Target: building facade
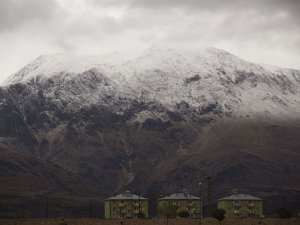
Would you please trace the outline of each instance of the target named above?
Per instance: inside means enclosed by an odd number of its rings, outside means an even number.
[[[226,211],[226,215],[225,213],[226,218],[262,218],[263,216],[263,202],[261,198],[258,198],[250,195],[244,194],[233,194],[233,195],[223,198],[219,199],[218,202],[218,208],[222,208]]]
[[[123,193],[112,197],[105,200],[105,218],[137,218],[139,213],[141,213],[146,217],[144,218],[148,218],[148,199],[145,198],[141,196],[130,193],[130,191],[127,191]]]
[[[203,216],[202,205],[202,200],[198,197],[189,194],[181,193],[175,193],[168,196],[159,199],[158,202],[158,216],[161,217],[178,217],[179,212],[187,212],[189,218],[200,218]]]

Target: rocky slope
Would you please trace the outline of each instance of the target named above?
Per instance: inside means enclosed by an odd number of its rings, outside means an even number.
[[[57,194],[66,195],[82,195],[106,197],[111,194],[127,189],[155,198],[162,194],[166,194],[186,188],[195,194],[199,193],[198,181],[204,181],[207,176],[211,176],[213,180],[214,199],[228,194],[235,188],[267,199],[267,211],[281,204],[280,199],[283,192],[291,198],[290,205],[295,209],[299,208],[300,184],[299,180],[300,142],[300,71],[262,66],[245,61],[227,52],[213,48],[194,50],[182,50],[151,48],[138,57],[129,58],[125,55],[118,53],[106,56],[73,56],[60,54],[42,56],[10,77],[4,86],[0,87],[0,174],[1,184],[0,193],[4,196],[9,195],[34,195],[49,196]],[[202,191],[205,196],[205,185]]]

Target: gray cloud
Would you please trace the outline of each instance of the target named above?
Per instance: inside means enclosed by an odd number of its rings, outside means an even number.
[[[223,24],[230,27],[234,25],[237,29],[249,27],[252,32],[267,32],[271,30],[274,31],[299,32],[300,28],[300,0],[253,0],[249,1],[243,0],[165,0],[125,0],[121,1],[117,0],[105,0],[101,1],[95,0],[89,0],[89,2],[97,6],[103,6],[126,7],[128,11],[133,12],[142,10],[145,14],[150,13],[151,18],[162,15],[174,10],[181,13],[186,17],[194,16],[197,21],[197,17],[201,17],[203,13],[211,13],[211,17],[223,15],[224,20]]]
[[[191,48],[203,46],[213,46],[226,50],[250,61],[266,63],[286,67],[300,68],[300,4],[299,0],[195,0],[0,0],[0,56],[3,64],[0,68],[0,82],[6,76],[15,71],[31,60],[42,54],[64,51],[73,51],[84,54],[99,54],[117,51],[141,51],[154,44]]]
[[[212,40],[225,39],[240,41],[253,40],[263,41],[270,40],[272,44],[277,44],[290,46],[292,41],[295,44],[299,42],[300,24],[300,0],[254,0],[250,1],[240,0],[153,0],[125,0],[121,1],[117,0],[105,0],[101,1],[95,0],[89,0],[89,3],[95,6],[105,7],[126,8],[129,16],[124,17],[121,25],[114,24],[124,29],[136,26],[142,29],[141,23],[151,31],[152,27],[159,26],[169,30],[168,36],[170,43],[179,39],[181,43],[183,38],[182,32],[186,34],[186,40],[193,38],[201,37],[208,35],[205,31],[210,32]],[[172,31],[172,20],[182,25],[174,28],[178,28]],[[132,20],[133,16],[139,23],[126,23],[127,20]],[[291,50],[300,50],[300,46],[295,45]],[[219,21],[213,21],[215,17],[220,18]],[[203,21],[205,19],[205,25],[201,25]],[[168,17],[171,21],[164,20]],[[114,25],[109,28],[113,29]],[[149,18],[152,22],[148,22]]]
[[[207,10],[212,11],[237,10],[235,9],[249,10],[254,9],[262,11],[277,10],[281,10],[288,11],[298,16],[299,16],[300,2],[297,0],[254,0],[250,1],[242,0],[187,0],[130,0],[121,0],[123,1],[115,0],[101,0],[103,1],[95,0],[89,0],[90,4],[105,6],[119,6],[121,7],[126,6],[130,8],[138,7],[146,9],[153,8],[170,8],[174,8],[189,9],[201,11]]]
[[[58,8],[57,2],[53,0],[42,0],[44,1],[38,0],[0,0],[0,31],[6,30],[11,30],[16,29],[24,24],[34,20],[42,21],[51,18],[55,12]]]

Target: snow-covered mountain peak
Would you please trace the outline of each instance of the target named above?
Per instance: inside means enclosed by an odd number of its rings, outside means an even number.
[[[32,62],[27,65],[17,72],[9,77],[5,84],[8,85],[14,83],[28,81],[38,76],[46,79],[59,74],[79,74],[92,68],[96,68],[102,73],[119,83],[118,79],[129,81],[136,78],[137,76],[141,78],[152,71],[160,71],[169,74],[175,78],[187,78],[196,74],[200,76],[218,76],[221,71],[226,78],[234,81],[237,79],[236,74],[242,71],[247,73],[264,74],[268,73],[268,67],[265,67],[245,61],[223,50],[212,47],[193,49],[182,49],[170,48],[162,46],[154,45],[141,54],[123,53],[117,52],[106,55],[76,55],[68,53],[42,55]],[[277,68],[273,73],[279,73]]]
[[[171,110],[186,110],[202,116],[208,114],[213,116],[217,115],[244,116],[250,114],[268,115],[275,114],[279,117],[284,117],[288,114],[299,116],[300,72],[296,70],[285,69],[263,66],[246,61],[225,51],[211,47],[198,49],[173,49],[154,46],[137,56],[121,53],[114,53],[109,55],[81,56],[69,54],[59,54],[43,55],[11,76],[7,84],[22,83],[27,83],[35,89],[41,87],[48,98],[58,99],[68,104],[69,109],[75,110],[81,107],[93,104],[106,104],[118,108],[118,104],[125,99],[138,100],[145,102],[155,102]]]
[[[78,74],[83,72],[92,68],[111,68],[121,64],[125,62],[130,59],[129,55],[124,53],[115,52],[110,54],[104,55],[76,55],[68,53],[48,54],[39,56],[38,58],[21,69],[9,77],[5,84],[9,85],[10,84],[20,82],[25,82],[39,75],[44,78],[48,78],[61,72]]]
[[[175,49],[153,46],[138,56],[131,54],[118,52],[106,55],[77,55],[65,53],[61,54],[52,54],[42,55],[8,78],[6,84],[9,84],[19,82],[25,82],[39,75],[46,78],[56,75],[61,72],[78,74],[90,69],[95,68],[108,73],[118,73],[123,74],[128,80],[135,74],[151,70],[171,70],[176,73],[185,74],[190,70],[203,74],[211,73],[217,69],[221,68],[232,74],[235,70],[255,71],[257,72],[263,68],[247,62],[225,51],[210,47],[191,50],[189,49]]]
[[[144,76],[155,71],[160,71],[163,73],[170,74],[171,77],[183,78],[187,78],[196,74],[203,77],[208,76],[213,76],[218,77],[220,72],[229,79],[233,81],[237,79],[236,75],[240,72],[262,74],[266,74],[266,69],[259,65],[254,64],[241,59],[225,51],[211,47],[207,48],[193,49],[180,49],[162,48],[155,46],[150,48],[138,57],[123,64],[118,69],[119,73],[123,74],[128,81],[136,76],[140,77]]]

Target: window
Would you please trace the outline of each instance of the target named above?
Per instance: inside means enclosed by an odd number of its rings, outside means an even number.
[[[239,201],[238,200],[234,200],[233,203],[235,205],[239,205]]]

